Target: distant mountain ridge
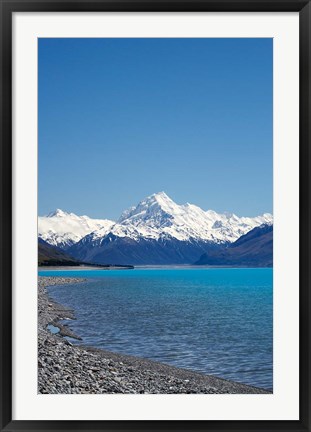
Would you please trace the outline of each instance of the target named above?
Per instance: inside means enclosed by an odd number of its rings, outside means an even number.
[[[272,224],[274,218],[268,213],[253,218],[247,217],[239,217],[233,214],[219,214],[212,210],[205,211],[192,204],[177,205],[164,191],[149,196],[134,206],[123,212],[117,222],[104,219],[98,219],[94,220],[85,216],[79,216],[59,210],[47,216],[39,218],[39,237],[50,243],[67,250],[71,255],[80,260],[90,262],[118,264],[189,264],[197,261],[204,252],[216,249],[222,245],[232,243],[254,228],[263,224]]]
[[[105,219],[92,219],[87,216],[78,216],[73,213],[68,213],[58,209],[55,211],[50,213],[46,216],[38,217],[38,236],[50,244],[61,248],[65,250],[80,240],[89,233],[101,228],[110,228],[115,222]]]
[[[203,254],[195,264],[200,265],[241,266],[252,267],[273,267],[273,226],[265,224],[255,228],[239,238],[237,241],[221,248]]]
[[[78,261],[60,249],[56,247],[51,245],[43,240],[44,239],[38,238],[38,266],[42,266],[61,265],[74,266],[79,264]]]
[[[82,262],[75,259],[71,256],[59,248],[51,245],[40,238],[38,238],[38,266],[55,266],[60,267],[64,266],[82,267],[89,266],[95,267],[100,267],[102,266],[96,263],[92,263]],[[105,268],[114,268],[131,269],[134,267],[129,265],[124,266],[116,265],[112,266],[109,264],[101,264]]]

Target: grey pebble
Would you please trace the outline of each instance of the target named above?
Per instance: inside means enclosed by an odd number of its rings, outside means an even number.
[[[79,339],[79,336],[73,334],[68,326],[63,326],[58,322],[64,318],[75,319],[73,311],[67,309],[63,306],[54,302],[47,296],[46,286],[80,282],[84,280],[79,278],[39,277],[38,292],[38,393],[45,394],[109,394],[113,393],[128,394],[198,394],[224,394],[228,393],[243,394],[251,393],[256,394],[270,393],[265,390],[240,384],[233,382],[152,361],[131,356],[127,356],[93,348],[75,345],[64,339],[62,335],[70,335]],[[47,328],[49,323],[60,328],[60,334],[52,334]]]

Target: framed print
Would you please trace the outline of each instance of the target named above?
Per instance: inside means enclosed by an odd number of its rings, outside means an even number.
[[[258,430],[310,430],[310,400],[309,203],[310,5],[308,1],[273,1],[213,2],[208,0],[201,2],[27,2],[1,1],[2,40],[1,231],[1,430]]]

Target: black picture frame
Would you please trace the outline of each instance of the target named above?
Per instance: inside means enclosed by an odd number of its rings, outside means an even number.
[[[0,302],[1,314],[0,327],[0,400],[1,406],[0,421],[1,431],[62,431],[73,430],[96,431],[169,431],[173,430],[184,431],[198,430],[215,431],[311,431],[310,414],[311,403],[310,398],[311,383],[310,366],[310,275],[311,271],[310,252],[310,139],[311,66],[310,40],[311,9],[310,1],[300,0],[168,0],[94,0],[90,1],[80,0],[67,1],[35,0],[0,0],[1,28],[1,129],[0,144],[1,176],[1,224],[0,275],[1,279]],[[300,126],[300,142],[299,146],[300,170],[300,189],[299,193],[300,205],[300,225],[299,229],[300,253],[300,291],[299,298],[300,306],[299,313],[300,333],[299,337],[300,349],[300,419],[296,421],[16,421],[12,420],[12,261],[12,84],[12,13],[17,12],[85,12],[107,11],[122,12],[128,11],[155,12],[198,12],[202,11],[219,12],[299,12],[300,38]]]

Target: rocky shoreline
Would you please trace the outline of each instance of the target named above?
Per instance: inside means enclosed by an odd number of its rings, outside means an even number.
[[[54,302],[47,296],[46,286],[80,282],[84,279],[77,278],[45,277],[40,276],[38,286],[38,393],[43,394],[109,394],[113,393],[126,394],[265,394],[270,392],[265,390],[194,372],[141,358],[113,353],[89,347],[73,345],[65,338],[67,336],[79,339],[79,335],[73,334],[69,328],[60,324],[60,319],[74,319],[74,312]],[[58,327],[60,331],[56,334],[52,334],[48,328],[48,324]]]

